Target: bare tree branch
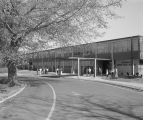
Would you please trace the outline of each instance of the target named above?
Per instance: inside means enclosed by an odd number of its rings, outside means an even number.
[[[44,21],[43,23],[42,21],[33,28],[32,28],[26,32],[25,36],[29,34],[31,32],[35,31],[48,27],[53,24],[55,23],[58,24],[58,23],[66,21],[74,16],[83,8],[87,1],[88,0],[84,0],[82,5],[78,8],[75,9],[74,12],[69,11],[65,13],[62,15],[61,15],[53,21],[52,22],[47,24],[46,22],[43,26]],[[62,18],[64,19],[61,19]]]
[[[25,16],[29,14],[36,9],[36,5],[36,4],[32,6],[34,7],[29,8],[31,9],[27,11],[24,15]]]

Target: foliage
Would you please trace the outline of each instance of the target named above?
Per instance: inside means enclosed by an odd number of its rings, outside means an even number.
[[[100,35],[99,30],[107,27],[107,18],[111,18],[116,15],[112,11],[113,7],[120,7],[123,0],[0,0],[0,48],[1,60],[8,64],[10,60],[17,61],[17,59],[21,58],[21,51],[23,55],[24,50],[35,50],[39,47],[42,48],[51,44],[55,43],[58,45],[65,45],[70,44],[77,43],[81,40],[88,39],[92,36],[96,36]]]

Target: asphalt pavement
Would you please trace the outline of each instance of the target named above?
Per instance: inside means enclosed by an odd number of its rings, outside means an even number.
[[[117,86],[122,87],[128,88],[140,91],[143,91],[143,83],[142,82],[138,82],[134,80],[134,81],[130,79],[130,83],[129,81],[125,82],[127,81],[121,81],[117,79],[105,79],[104,77],[104,79],[101,77],[94,77],[90,76],[92,77],[78,76],[71,76],[67,78],[79,79],[82,80],[87,80],[95,82],[100,82],[108,84]],[[143,82],[143,79],[142,80]]]
[[[91,77],[81,77],[64,75],[60,77],[56,76],[54,73],[47,75],[41,75],[43,76],[36,75],[36,71],[20,71],[19,74],[23,82],[27,84],[27,86],[22,93],[0,105],[0,120],[138,120],[143,120],[143,94],[142,90],[126,89],[129,87],[123,87],[119,84],[127,82],[125,82],[102,79],[98,77],[95,78]],[[55,92],[56,97],[54,98],[52,89],[50,88],[49,84],[52,86]],[[54,112],[51,115],[50,119],[47,118],[51,110]],[[52,107],[55,99],[55,104],[53,108]],[[126,85],[127,86],[130,84]]]
[[[56,107],[52,117],[52,120],[143,120],[143,92],[141,91],[139,92],[135,90],[123,88],[124,87],[119,87],[112,85],[99,82],[95,82],[87,80],[78,79],[74,79],[62,77],[60,78],[54,78],[50,81],[49,82],[55,89],[57,97],[56,103]]]
[[[26,78],[28,79],[23,78],[26,80],[22,81],[27,84],[27,87],[19,94],[17,96],[10,99],[1,104],[0,105],[0,120],[46,120],[48,117],[48,113],[49,115],[53,102],[53,94],[51,89],[48,85],[47,82],[41,81],[36,79]]]
[[[132,79],[123,78],[111,79],[107,78],[102,76],[103,77],[99,76],[94,77],[92,76],[77,76],[73,75],[75,76],[69,74],[63,73],[64,74],[60,76],[66,78],[70,78],[80,80],[87,80],[95,82],[100,82],[113,85],[117,86],[122,87],[128,88],[140,91],[143,91],[143,78],[139,78],[138,80],[138,78]],[[58,76],[53,72],[48,73],[50,74],[43,74],[39,76],[51,77]]]

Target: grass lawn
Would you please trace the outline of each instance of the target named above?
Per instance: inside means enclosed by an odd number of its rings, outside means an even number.
[[[0,73],[7,73],[8,72],[7,68],[3,67],[4,68],[0,68]]]

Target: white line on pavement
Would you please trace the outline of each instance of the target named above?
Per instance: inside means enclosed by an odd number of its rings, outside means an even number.
[[[48,83],[48,84],[52,90],[53,92],[53,104],[47,118],[46,119],[46,120],[50,120],[51,117],[54,111],[56,103],[56,94],[54,89],[52,85]]]
[[[25,89],[26,85],[25,84],[23,88],[22,88],[17,92],[13,94],[12,95],[5,98],[0,101],[0,103],[2,103],[11,98],[14,97],[20,93]]]

